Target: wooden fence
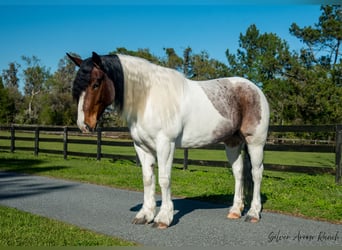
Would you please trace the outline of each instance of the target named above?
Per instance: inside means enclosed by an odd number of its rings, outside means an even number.
[[[110,141],[101,139],[104,133],[128,133],[128,128],[99,128],[95,134],[94,139],[74,139],[70,138],[70,134],[80,134],[78,128],[74,127],[57,127],[35,126],[14,126],[0,126],[0,130],[5,130],[10,132],[10,136],[0,136],[0,140],[10,140],[10,146],[0,146],[0,149],[9,150],[13,152],[17,150],[33,151],[36,156],[40,153],[61,154],[66,160],[68,156],[94,157],[98,160],[105,158],[124,159],[136,161],[138,165],[138,159],[136,155],[128,155],[108,154],[102,153],[102,146],[134,147],[132,141]],[[320,126],[270,126],[269,130],[270,134],[274,132],[286,133],[290,132],[299,133],[311,133],[324,132],[332,135],[334,139],[331,144],[300,144],[296,143],[292,144],[285,143],[267,143],[265,147],[265,151],[281,151],[304,152],[322,152],[335,154],[335,167],[318,167],[266,164],[264,166],[266,170],[296,172],[308,173],[313,174],[328,173],[335,174],[335,179],[337,184],[341,184],[342,162],[342,125],[322,125]],[[188,154],[188,149],[184,149],[184,158],[174,158],[175,163],[183,164],[185,170],[188,165],[199,165],[223,167],[229,167],[228,161],[206,160],[201,160],[189,159]],[[97,153],[90,153],[71,151],[67,147],[71,144],[88,144],[97,146]],[[44,149],[39,147],[39,142],[58,142],[63,144],[63,149]],[[224,150],[224,144],[215,144],[200,149],[213,150]],[[53,133],[62,134],[64,138],[47,138],[39,135],[42,133]],[[17,145],[17,141],[31,141],[34,140],[34,147],[25,147]],[[16,136],[16,131],[24,131],[34,133],[34,137],[30,137]]]

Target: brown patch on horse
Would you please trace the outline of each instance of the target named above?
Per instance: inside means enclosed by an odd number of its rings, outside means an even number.
[[[234,124],[239,123],[240,119],[240,112],[239,107],[238,96],[234,90],[234,86],[228,79],[224,78],[222,79],[218,79],[214,82],[207,82],[200,83],[200,85],[211,102],[217,111],[225,118],[229,120]]]
[[[261,111],[260,96],[256,88],[258,88],[244,82],[232,84],[227,78],[223,78],[211,83],[201,83],[201,86],[207,96],[215,108],[222,116],[228,120],[227,124],[222,124],[214,133],[220,136],[221,141],[223,141],[229,146],[238,146],[242,141],[239,135],[239,131],[247,141],[249,135],[250,136],[254,134],[256,126],[260,123],[261,117]],[[219,137],[215,135],[218,139]]]
[[[256,90],[250,86],[245,86],[241,85],[236,88],[237,93],[239,93],[239,98],[242,116],[242,120],[240,130],[242,134],[248,143],[248,137],[253,135],[255,131],[256,127],[260,122],[261,118],[261,111],[260,96]]]
[[[97,66],[92,69],[89,86],[86,88],[83,106],[84,117],[84,121],[91,129],[95,128],[98,120],[104,111],[106,107],[112,103],[115,96],[115,92],[113,83],[109,77],[100,69]]]

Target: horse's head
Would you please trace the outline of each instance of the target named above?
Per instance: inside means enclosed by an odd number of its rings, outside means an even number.
[[[115,90],[113,81],[107,74],[107,72],[103,64],[100,56],[93,52],[92,57],[84,60],[67,54],[70,59],[79,67],[73,86],[73,97],[78,101],[78,112],[77,125],[83,132],[94,131],[98,121],[104,111],[113,101],[115,97]]]

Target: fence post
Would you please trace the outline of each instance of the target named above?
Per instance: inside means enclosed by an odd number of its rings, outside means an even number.
[[[37,156],[38,156],[39,150],[39,127],[38,125],[35,129],[35,133],[34,146],[34,155]]]
[[[15,149],[15,128],[13,124],[10,129],[11,136],[11,140],[10,149],[11,153],[14,153]]]
[[[97,130],[97,160],[100,161],[101,159],[101,143],[102,131],[100,127]]]
[[[139,167],[140,165],[140,161],[139,157],[137,153],[135,153],[136,161],[136,166]]]
[[[65,160],[67,159],[68,143],[68,127],[64,127],[63,130],[63,155]]]
[[[184,157],[183,166],[183,170],[187,170],[188,168],[188,148],[185,148],[184,151]]]
[[[336,173],[335,180],[336,184],[341,184],[342,166],[342,125],[337,125],[336,128],[336,152],[335,159],[336,169]]]

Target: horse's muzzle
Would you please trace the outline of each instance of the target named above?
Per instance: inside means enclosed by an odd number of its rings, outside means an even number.
[[[97,128],[97,124],[96,123],[95,127],[92,127],[90,126],[86,123],[85,122],[83,126],[79,127],[82,132],[84,133],[95,132]]]

